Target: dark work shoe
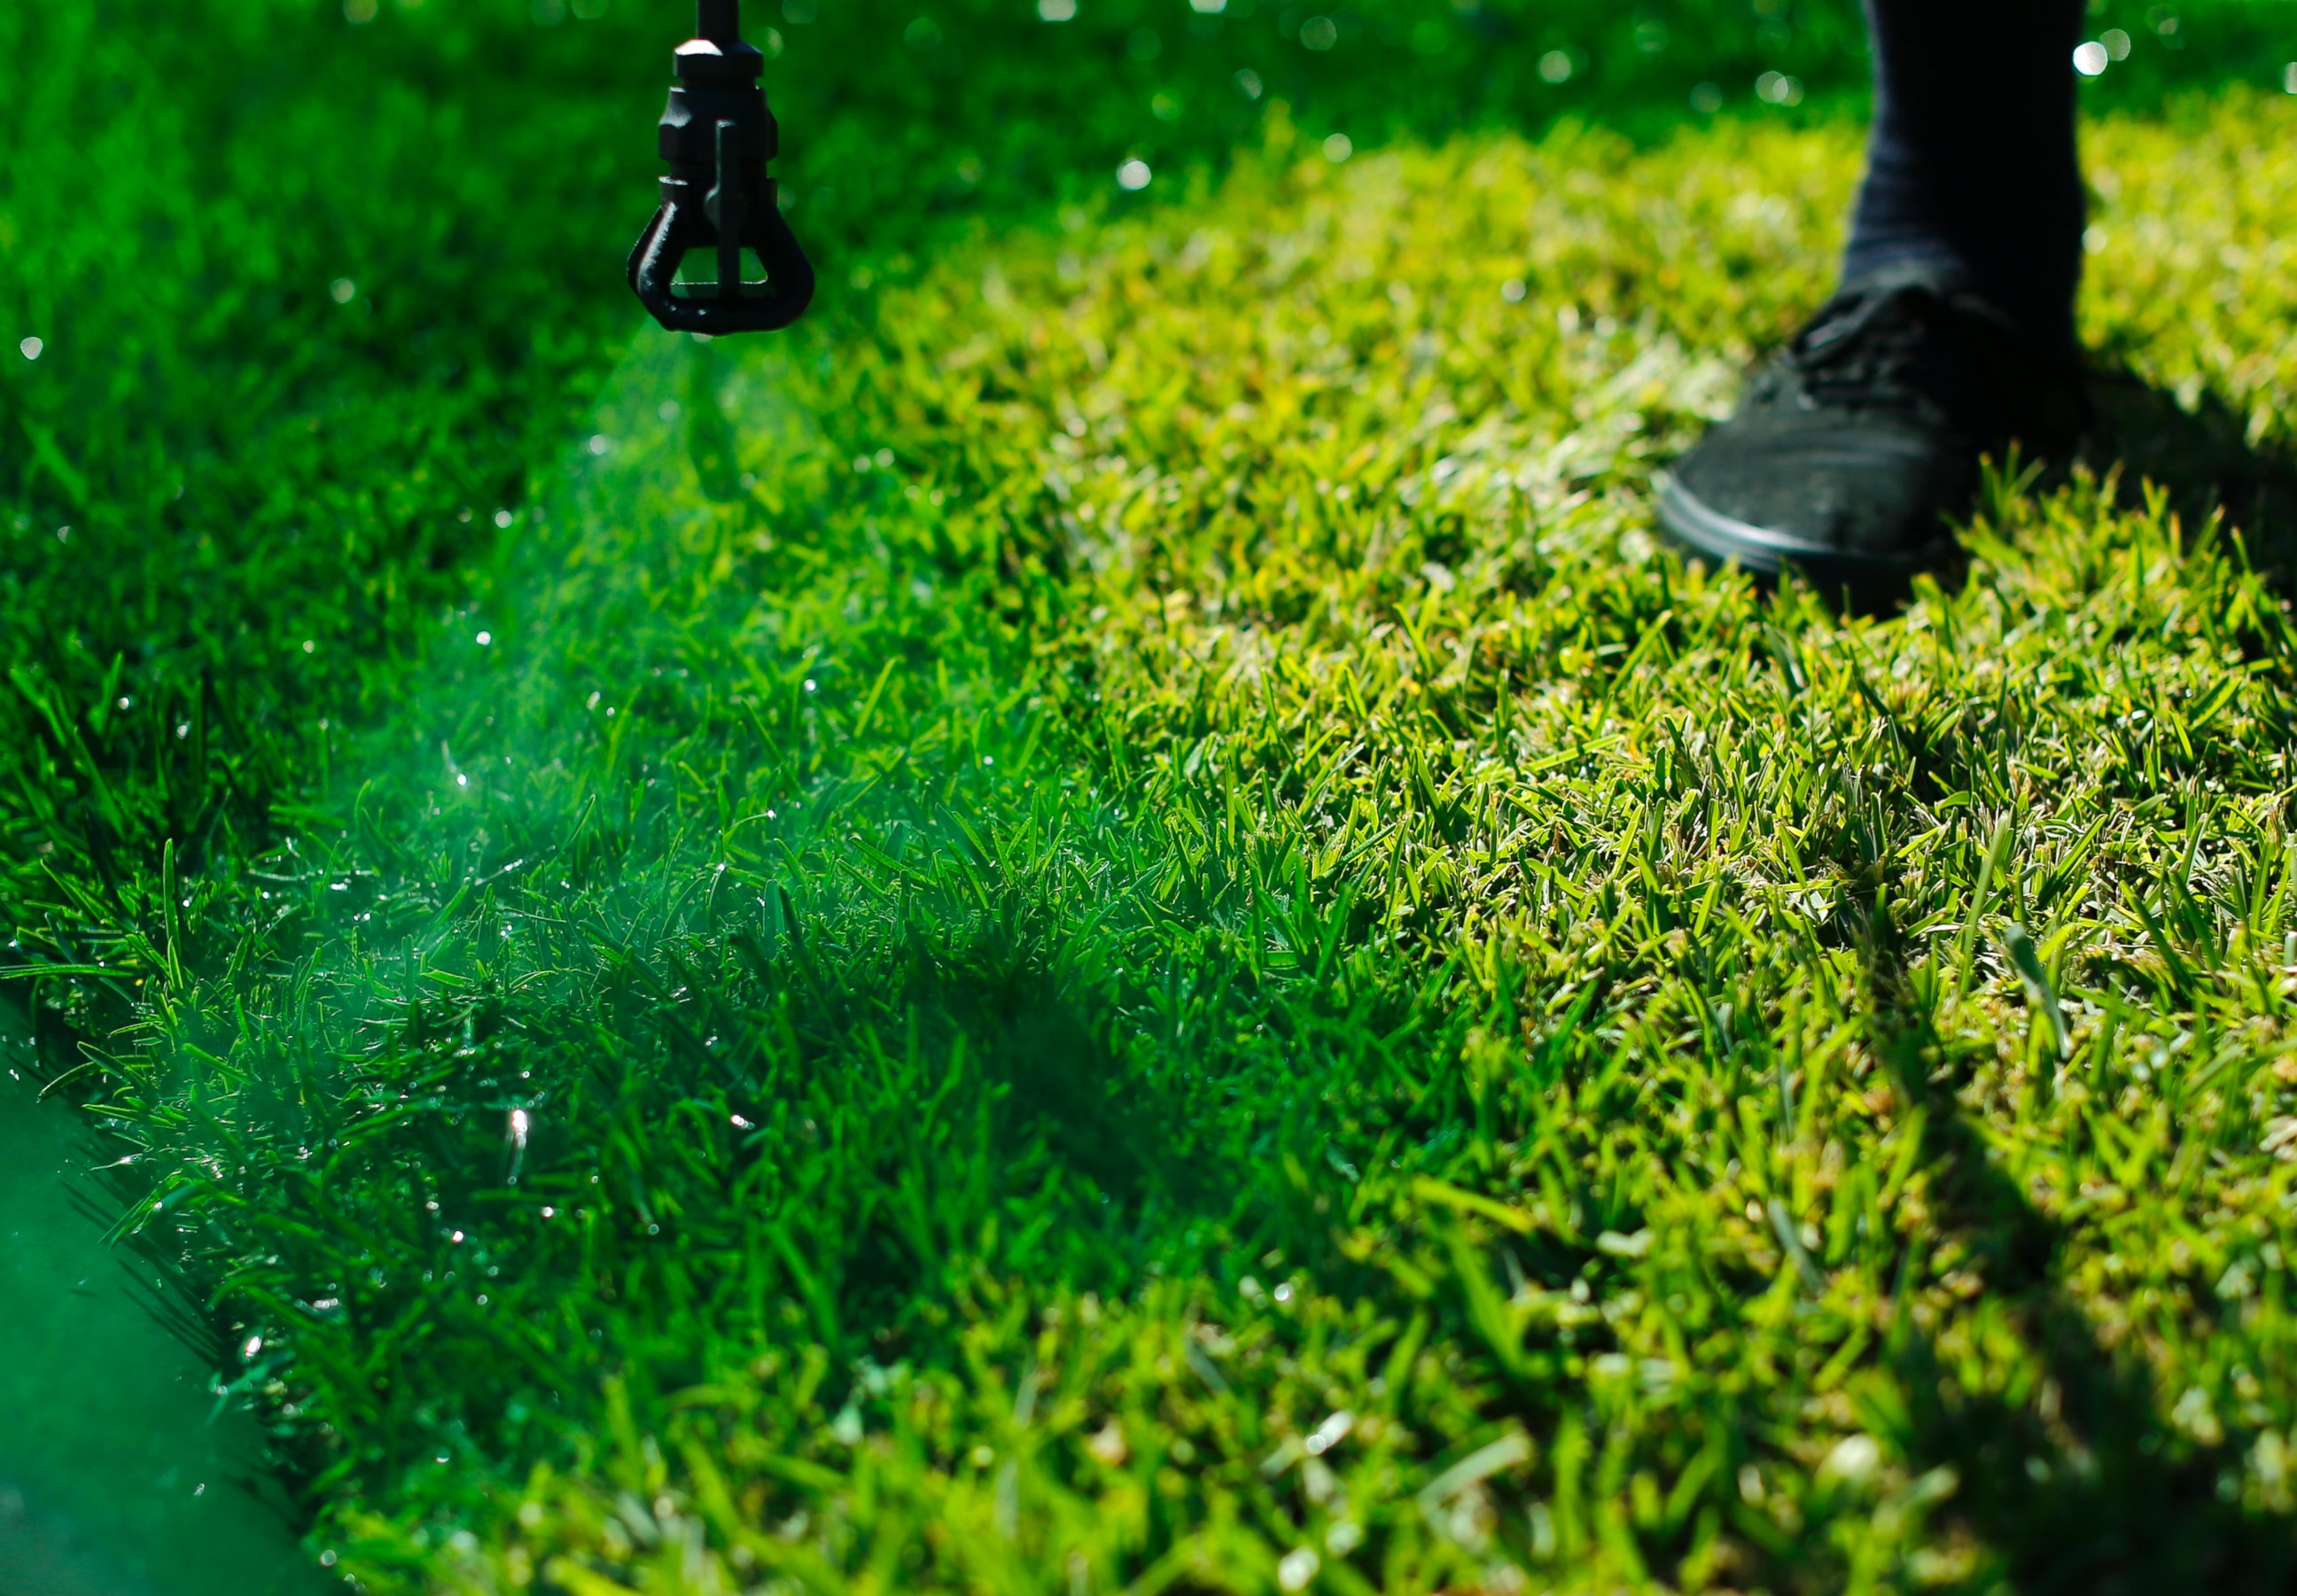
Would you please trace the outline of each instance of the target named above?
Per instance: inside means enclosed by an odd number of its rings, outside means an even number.
[[[1660,480],[1658,511],[1662,528],[1695,555],[1771,576],[1791,565],[1827,596],[1865,609],[1899,601],[1917,572],[1951,568],[1960,554],[1947,520],[1968,510],[1980,481],[1980,459],[2019,441],[2029,457],[2059,455],[2077,443],[2087,414],[2077,364],[2029,338],[1987,302],[1925,271],[1897,270],[1846,285],[1753,381],[1736,415],[1713,430]]]

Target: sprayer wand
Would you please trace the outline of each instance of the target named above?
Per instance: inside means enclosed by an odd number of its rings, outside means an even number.
[[[659,148],[670,172],[661,179],[661,205],[630,255],[628,271],[633,291],[665,329],[717,334],[786,328],[805,310],[813,292],[813,269],[780,213],[776,182],[766,171],[778,151],[778,130],[762,91],[763,53],[740,38],[737,0],[697,0],[697,37],[679,46],[674,56],[677,77],[659,126]],[[710,284],[679,284],[675,275],[687,252],[705,246],[716,251],[716,281]],[[762,281],[744,281],[743,249],[755,252],[766,273]]]

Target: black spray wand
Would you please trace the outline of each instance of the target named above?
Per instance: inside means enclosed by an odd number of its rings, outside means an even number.
[[[738,0],[698,0],[697,37],[679,46],[674,56],[677,77],[659,126],[659,151],[671,169],[661,180],[662,204],[629,259],[629,280],[643,304],[666,329],[718,334],[784,328],[803,313],[813,293],[813,270],[780,212],[776,183],[766,169],[778,152],[778,130],[762,88],[764,56],[739,37]],[[717,273],[712,284],[679,284],[675,276],[685,255],[700,247],[715,249]],[[763,280],[744,281],[742,252],[753,251],[765,269]]]

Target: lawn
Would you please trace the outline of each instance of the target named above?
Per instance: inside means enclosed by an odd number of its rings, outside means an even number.
[[[1372,4],[1326,19],[1115,4],[1052,24],[1018,5],[755,11],[822,303],[792,334],[701,344],[642,328],[618,270],[650,203],[651,125],[679,7],[198,0],[109,36],[95,7],[0,18],[20,159],[0,189],[5,387],[0,900],[35,1053],[15,1067],[100,1131],[121,1242],[191,1308],[181,1327],[254,1413],[329,1584],[380,1592],[2283,1591],[2297,1573],[2297,96],[2281,92],[2297,8],[2229,4],[2128,16],[2131,53],[2087,91],[2100,437],[2071,468],[2003,465],[1969,531],[1970,578],[1878,619],[1684,565],[1652,539],[1651,473],[1731,402],[1741,366],[1822,298],[1857,160],[1856,18],[1846,7]]]

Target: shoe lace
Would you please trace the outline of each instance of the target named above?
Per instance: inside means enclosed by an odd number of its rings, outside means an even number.
[[[1955,312],[1934,288],[1914,282],[1848,292],[1824,309],[1787,347],[1784,364],[1810,400],[1829,407],[1937,410],[1939,400],[1961,385],[1947,352],[1952,342],[1945,325]]]

